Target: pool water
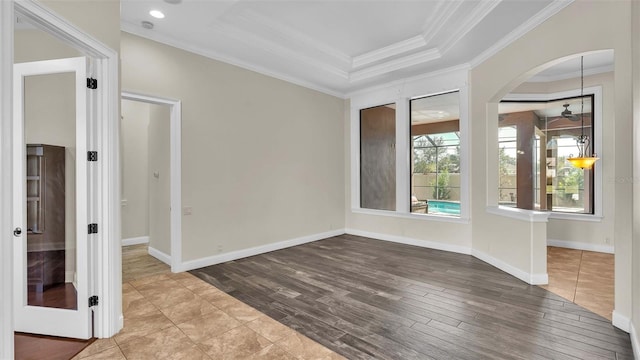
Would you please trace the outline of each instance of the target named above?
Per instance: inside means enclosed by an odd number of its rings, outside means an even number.
[[[428,200],[428,213],[441,213],[453,215],[460,215],[460,203],[456,202],[436,200]]]

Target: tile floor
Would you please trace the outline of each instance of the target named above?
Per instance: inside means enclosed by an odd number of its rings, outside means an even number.
[[[554,247],[548,247],[547,256],[547,269],[549,277],[549,284],[541,287],[586,308],[610,320],[614,306],[614,255],[602,253]]]
[[[229,359],[297,359],[301,360],[320,359],[345,359],[339,355],[295,331],[285,326],[188,273],[171,274],[168,266],[147,255],[146,245],[136,245],[123,248],[123,311],[125,319],[124,328],[111,339],[98,339],[73,359]]]

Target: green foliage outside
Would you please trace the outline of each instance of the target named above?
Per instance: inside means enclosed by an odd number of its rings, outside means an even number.
[[[449,179],[450,177],[449,173],[446,169],[442,172],[438,173],[437,178],[436,185],[433,192],[433,198],[440,200],[446,200],[450,199]]]
[[[444,145],[444,141],[442,137],[438,136],[430,136],[433,143],[423,138],[414,139],[414,163],[413,172],[417,174],[436,174],[436,179],[428,185],[435,187],[432,194],[434,199],[443,200],[447,200],[451,198],[451,191],[449,187],[450,179],[450,174],[460,174],[460,146]]]
[[[510,156],[505,152],[505,148],[501,147],[499,150],[499,188],[514,188],[515,185],[509,175],[513,175],[515,169],[516,163],[516,159]]]
[[[559,158],[560,162],[569,164],[569,166],[565,167],[558,177],[557,190],[564,192],[566,194],[570,194],[579,193],[579,189],[580,190],[584,189],[584,170],[571,166],[565,158]]]

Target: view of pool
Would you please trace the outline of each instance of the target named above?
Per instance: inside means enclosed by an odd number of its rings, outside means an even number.
[[[428,213],[439,213],[453,215],[460,215],[460,203],[456,202],[436,200],[428,200]]]

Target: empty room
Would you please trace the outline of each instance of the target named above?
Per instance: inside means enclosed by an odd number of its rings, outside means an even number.
[[[631,0],[363,1],[13,0],[0,2],[0,140],[1,196],[0,359],[597,359],[638,359],[640,355],[640,34],[640,3]]]

